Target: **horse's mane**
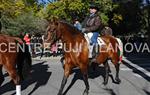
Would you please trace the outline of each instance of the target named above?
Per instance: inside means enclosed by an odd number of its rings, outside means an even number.
[[[0,34],[0,38],[8,41],[8,42],[13,41],[18,42],[16,43],[20,42],[18,43],[23,43],[23,40],[21,38],[13,36],[11,36],[4,34]]]
[[[70,33],[75,36],[78,35],[82,35],[81,31],[79,30],[71,24],[68,23],[64,21],[60,21],[60,23],[64,24],[63,25],[67,26],[67,28],[68,28]]]

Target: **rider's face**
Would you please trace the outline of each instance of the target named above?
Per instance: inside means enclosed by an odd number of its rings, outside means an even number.
[[[96,13],[98,11],[96,9],[92,8],[90,8],[90,13]]]

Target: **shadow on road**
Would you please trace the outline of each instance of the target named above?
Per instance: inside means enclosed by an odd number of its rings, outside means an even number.
[[[144,89],[142,90],[148,95],[150,95],[150,92]]]
[[[105,71],[104,67],[98,66],[97,66],[94,72],[91,67],[90,67],[88,75],[89,79],[92,79],[102,76],[104,80],[105,76]],[[80,69],[75,69],[71,72],[76,74],[74,76],[74,77],[71,82],[69,86],[67,88],[63,94],[64,95],[68,94],[67,93],[75,83],[77,80],[83,80],[82,73],[81,75]],[[112,89],[105,89],[104,90],[109,92],[107,93],[110,93],[112,95],[116,95]],[[109,75],[112,80],[113,82],[114,80],[112,75]]]
[[[112,90],[114,89],[106,88],[102,90],[108,91],[107,92],[111,95],[116,95],[116,93]]]
[[[128,63],[124,61],[123,60],[124,65],[125,65],[129,68],[133,70],[133,72],[141,76],[146,80],[149,82],[150,82],[150,77],[148,76],[144,73],[136,68],[132,66]],[[137,65],[138,65],[138,64],[137,63]]]
[[[31,74],[31,78],[22,82],[21,85],[22,90],[26,89],[27,87],[33,84],[35,84],[34,88],[32,90],[28,95],[30,95],[35,91],[41,86],[46,84],[48,81],[52,73],[50,72],[48,72],[48,70],[49,66],[47,64],[43,64],[46,62],[40,62],[42,63],[37,63],[34,65],[32,67],[33,72]],[[4,94],[9,91],[15,90],[15,85],[11,82],[9,82],[7,83],[1,87],[0,88],[0,95]],[[16,93],[11,94],[13,95]]]

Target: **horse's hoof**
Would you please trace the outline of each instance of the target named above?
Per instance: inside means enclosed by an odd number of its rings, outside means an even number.
[[[104,80],[103,84],[106,85],[109,83],[105,81]]]
[[[118,78],[115,79],[115,80],[117,84],[120,84],[121,82],[122,81]]]
[[[56,94],[59,95],[63,95],[60,93]]]
[[[0,86],[1,86],[3,82],[0,82]]]
[[[0,86],[1,86],[4,80],[0,80]]]
[[[88,95],[88,90],[86,88],[83,94],[84,95]]]

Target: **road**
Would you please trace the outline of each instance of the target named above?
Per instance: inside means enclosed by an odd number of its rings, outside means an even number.
[[[112,83],[112,79],[110,77],[109,80],[109,84],[105,86],[102,84],[103,80],[103,75],[104,70],[103,66],[99,66],[96,71],[95,73],[89,73],[89,80],[90,88],[89,95],[150,95],[150,62],[149,57],[127,57],[127,60],[125,57],[123,64],[121,64],[120,70],[120,74],[121,84],[116,84]],[[25,81],[22,84],[22,95],[57,95],[61,82],[63,75],[63,69],[59,61],[59,57],[55,58],[51,58],[39,60],[38,58],[34,59],[33,60],[33,67],[32,65],[33,71],[31,75],[33,77]],[[82,94],[84,90],[85,86],[80,73],[78,69],[75,69],[73,74],[69,77],[67,84],[65,87],[64,93],[67,95],[82,95]],[[4,70],[5,77],[5,81],[4,82],[0,88],[0,95],[11,95],[15,93],[15,87],[10,81],[10,79]],[[110,64],[110,66],[112,70],[112,74],[115,75],[115,70],[112,64]],[[69,85],[72,84],[74,85]]]

